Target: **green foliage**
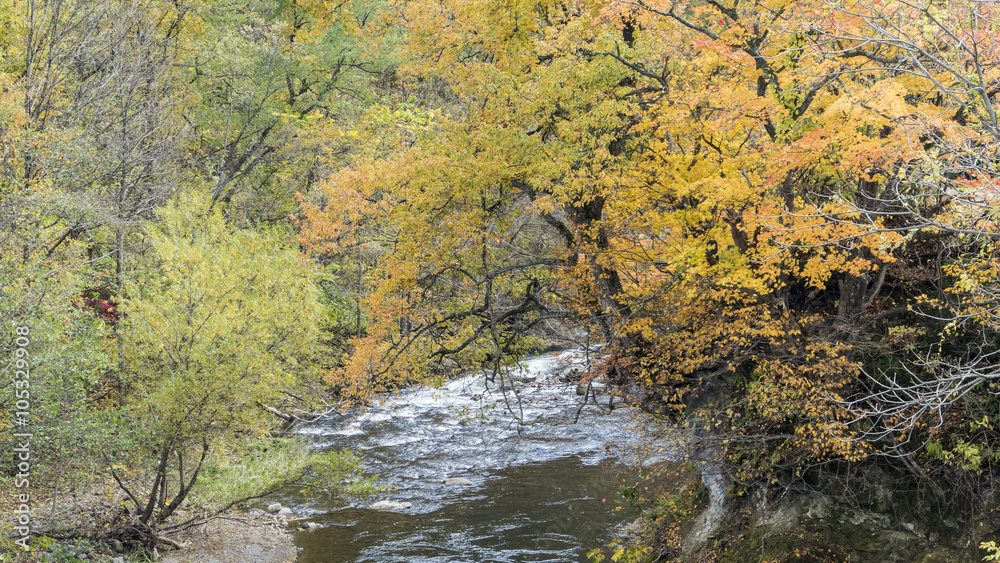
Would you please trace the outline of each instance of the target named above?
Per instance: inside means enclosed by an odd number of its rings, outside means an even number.
[[[653,557],[656,552],[662,557],[669,557],[670,553],[679,553],[681,527],[697,512],[697,502],[703,498],[705,491],[700,473],[693,463],[676,464],[671,462],[639,472],[640,481],[633,485],[622,487],[618,493],[635,507],[642,507],[642,513],[639,528],[630,530],[628,536],[615,539],[608,545],[590,550],[587,555],[592,562],[600,563],[608,559],[613,562],[644,563],[661,560]]]
[[[1000,561],[1000,546],[997,546],[996,541],[991,541],[987,542],[981,542],[979,548],[987,551],[989,553],[983,557],[983,561]]]
[[[230,204],[230,215],[248,223],[287,216],[296,210],[295,193],[307,193],[336,163],[329,155],[341,153],[353,142],[344,132],[373,96],[372,79],[391,64],[392,57],[377,56],[368,46],[363,32],[385,7],[381,2],[299,3],[270,0],[253,0],[249,2],[216,2],[195,6],[191,18],[197,22],[198,32],[189,38],[193,61],[189,79],[198,102],[194,104],[192,124],[196,131],[192,150],[199,164],[193,181],[208,186],[213,200]]]
[[[160,223],[147,229],[154,259],[141,283],[126,284],[130,297],[123,305],[125,316],[121,332],[124,367],[129,375],[126,392],[128,415],[143,446],[142,458],[155,477],[140,508],[143,519],[149,520],[154,505],[159,507],[158,520],[169,516],[194,486],[212,443],[267,433],[274,421],[266,407],[296,385],[302,370],[298,357],[313,346],[317,333],[318,302],[313,269],[283,237],[280,231],[257,228],[237,229],[228,224],[206,195],[182,195],[160,212]],[[166,475],[175,462],[181,477],[175,498],[166,502]],[[188,458],[187,475],[182,470],[184,457]]]
[[[17,261],[10,253],[0,259],[0,318],[3,328],[0,369],[9,380],[17,379],[28,385],[19,389],[30,393],[29,428],[19,427],[14,414],[13,383],[4,395],[7,399],[0,403],[0,441],[12,444],[11,432],[32,431],[32,456],[33,470],[43,473],[60,474],[70,468],[91,473],[94,454],[118,443],[115,424],[109,424],[109,417],[118,408],[116,392],[106,376],[116,368],[108,338],[111,328],[84,305],[79,295],[87,280],[74,271],[59,271],[62,254],[49,257],[22,254]],[[26,357],[13,357],[15,338],[24,331]],[[12,457],[0,462],[0,467],[11,467]],[[0,196],[0,208],[6,201]]]
[[[362,472],[362,461],[354,452],[347,450],[312,453],[309,459],[309,471],[306,477],[304,493],[340,498],[351,497],[363,497],[386,489],[376,484],[377,476],[364,476]]]
[[[135,415],[146,424],[155,422],[156,432],[183,441],[239,430],[266,431],[271,418],[259,405],[275,399],[295,382],[298,369],[297,354],[315,340],[318,304],[312,269],[278,233],[261,229],[237,230],[227,225],[218,209],[213,211],[205,197],[183,196],[161,212],[161,223],[149,229],[150,242],[157,262],[142,281],[128,284],[131,297],[123,306],[126,316],[122,331]]]
[[[964,470],[973,472],[978,474],[982,473],[982,466],[984,459],[984,444],[966,442],[962,439],[958,439],[951,448],[945,449],[939,440],[931,440],[927,445],[927,454],[930,459],[941,461],[958,466]]]
[[[317,453],[300,440],[267,438],[246,444],[237,443],[231,451],[216,454],[208,461],[192,501],[214,510],[238,500],[255,496],[295,483],[306,486],[311,493],[318,493],[333,497],[361,496],[374,490],[374,477],[364,477],[361,472],[361,460],[350,451]]]

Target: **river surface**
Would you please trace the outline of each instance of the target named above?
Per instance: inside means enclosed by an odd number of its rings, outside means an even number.
[[[298,563],[376,562],[585,562],[587,551],[609,543],[637,514],[618,493],[626,479],[642,434],[638,414],[630,408],[608,408],[608,396],[598,391],[596,405],[591,401],[580,410],[583,397],[576,394],[576,385],[558,381],[570,370],[587,371],[579,352],[560,352],[528,359],[503,381],[488,382],[484,374],[473,374],[452,381],[443,387],[408,390],[378,406],[321,420],[299,430],[321,448],[353,448],[363,457],[365,470],[391,489],[372,498],[329,507],[290,492],[278,499],[322,528],[295,533],[295,543],[300,549]],[[411,505],[393,510],[375,510],[368,507],[381,500]],[[446,478],[465,478],[472,484],[443,485]],[[518,397],[510,390],[515,383]]]

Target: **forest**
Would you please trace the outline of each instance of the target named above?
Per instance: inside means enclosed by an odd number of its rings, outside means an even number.
[[[0,0],[0,320],[3,327],[0,481],[7,520],[26,492],[17,449],[31,433],[31,502],[55,505],[66,486],[110,487],[128,499],[91,537],[144,550],[169,547],[175,511],[192,498],[220,512],[289,482],[309,481],[319,494],[350,495],[372,486],[352,452],[314,453],[284,432],[296,421],[375,402],[410,385],[438,385],[474,368],[500,377],[526,354],[554,347],[600,349],[601,362],[587,380],[607,382],[615,396],[672,425],[694,472],[715,477],[688,511],[655,525],[641,543],[615,551],[616,561],[725,560],[726,544],[682,550],[680,523],[705,507],[839,486],[875,498],[878,478],[910,492],[915,504],[982,523],[968,561],[1000,556],[995,490],[1000,470],[1000,3],[978,0]],[[8,526],[0,550],[26,562],[45,543]]]

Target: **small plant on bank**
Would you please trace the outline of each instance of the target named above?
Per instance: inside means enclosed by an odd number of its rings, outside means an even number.
[[[617,539],[612,541],[608,547],[612,550],[612,554],[609,560],[615,563],[643,563],[650,561],[649,556],[653,548],[642,545],[621,545],[621,540]],[[606,559],[602,548],[596,548],[586,554],[592,563],[601,563]]]
[[[995,541],[991,541],[987,542],[981,542],[979,548],[985,550],[989,553],[983,557],[983,561],[1000,561],[1000,546],[997,545]]]

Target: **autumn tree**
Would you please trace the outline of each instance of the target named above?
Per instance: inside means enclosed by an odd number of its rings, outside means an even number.
[[[348,210],[327,231],[320,214],[311,215],[310,243],[333,239],[364,221],[407,226],[390,230],[390,243],[403,251],[373,298],[372,318],[388,311],[379,332],[360,342],[356,380],[367,382],[363,370],[386,370],[369,352],[392,361],[413,342],[392,327],[407,327],[407,317],[425,319],[414,334],[483,335],[503,327],[485,313],[464,330],[453,325],[454,304],[436,316],[416,312],[434,303],[433,281],[460,288],[453,275],[464,276],[477,287],[488,287],[456,250],[468,248],[509,263],[504,272],[514,272],[521,263],[497,253],[505,241],[474,240],[478,231],[504,232],[520,222],[545,233],[523,287],[542,289],[550,296],[522,314],[574,317],[592,325],[604,341],[615,344],[623,360],[608,363],[620,383],[642,383],[664,407],[691,401],[691,389],[750,376],[780,349],[794,356],[799,368],[818,354],[830,354],[830,363],[778,402],[822,404],[824,394],[844,383],[844,378],[825,379],[848,365],[835,348],[820,351],[809,344],[801,326],[831,324],[807,312],[812,304],[795,304],[806,311],[790,315],[790,302],[802,294],[821,301],[833,274],[844,278],[842,306],[834,318],[853,319],[878,290],[868,272],[884,258],[890,244],[883,238],[864,239],[854,250],[793,251],[801,238],[826,236],[823,227],[796,220],[784,204],[809,205],[795,194],[807,194],[810,163],[764,165],[800,139],[831,101],[828,79],[816,79],[774,62],[782,53],[796,55],[801,39],[787,30],[807,14],[760,4],[733,10],[720,5],[671,11],[638,4],[557,6],[526,2],[491,11],[472,5],[409,5],[411,73],[442,76],[469,105],[469,114],[442,124],[420,148],[403,153],[393,165],[365,164],[331,182],[329,211]],[[466,219],[463,198],[472,190],[498,219]],[[496,302],[470,300],[466,289],[464,323]],[[820,442],[820,427],[803,422],[801,443]],[[446,217],[445,211],[461,220],[409,223],[411,217]],[[427,246],[425,240],[447,241],[448,255]],[[820,151],[795,149],[800,158],[822,159]],[[439,344],[425,351],[444,355],[456,346]],[[455,179],[447,170],[477,170]],[[398,301],[387,306],[389,287]],[[530,223],[514,218],[528,210]],[[445,28],[443,39],[427,30]],[[841,231],[839,237],[865,234]]]
[[[610,244],[599,224],[602,210],[624,161],[624,137],[634,117],[620,94],[630,91],[626,70],[612,60],[574,48],[594,49],[592,41],[611,49],[605,29],[589,26],[597,6],[562,7],[530,2],[512,4],[496,11],[475,3],[426,4],[406,3],[405,52],[410,61],[402,71],[416,81],[443,80],[450,94],[461,100],[461,107],[424,107],[422,119],[430,119],[409,145],[390,155],[391,163],[365,158],[329,182],[327,208],[307,209],[308,228],[302,239],[318,250],[329,251],[375,223],[385,230],[379,242],[385,255],[378,267],[367,313],[373,321],[350,366],[338,377],[365,386],[371,377],[396,372],[404,380],[426,368],[428,359],[463,358],[491,363],[498,370],[530,340],[531,329],[551,319],[578,315],[557,289],[567,279],[582,277],[600,289],[579,300],[597,329],[614,335],[612,318],[620,306],[614,302],[621,283],[592,248]]]
[[[621,17],[635,18],[645,35],[684,39],[656,41],[614,53],[623,63],[648,72],[651,54],[670,57],[662,73],[662,95],[650,101],[645,122],[652,136],[637,161],[643,177],[630,194],[642,217],[619,212],[619,231],[631,235],[619,244],[633,259],[620,267],[638,282],[626,292],[628,302],[641,305],[646,313],[632,316],[645,341],[632,374],[656,395],[661,409],[715,410],[722,414],[721,427],[712,414],[697,426],[771,441],[769,462],[759,464],[755,444],[742,453],[739,439],[719,450],[746,477],[806,460],[856,458],[865,450],[850,445],[850,433],[840,423],[849,419],[844,409],[828,400],[848,389],[856,372],[852,357],[860,316],[882,289],[879,274],[892,259],[894,236],[808,218],[817,206],[836,214],[842,202],[822,196],[834,188],[859,201],[874,171],[871,163],[818,146],[817,139],[852,137],[859,148],[880,142],[867,132],[840,117],[847,107],[854,122],[879,122],[879,111],[850,103],[854,96],[863,96],[861,87],[837,78],[855,69],[850,61],[825,60],[806,49],[808,24],[822,7],[808,2],[692,4],[626,3]],[[869,147],[864,158],[878,157]]]
[[[316,334],[317,297],[311,268],[276,230],[238,230],[228,225],[206,195],[180,197],[160,212],[160,222],[146,231],[154,254],[153,271],[127,287],[130,297],[124,307],[126,322],[123,333],[129,377],[128,402],[130,415],[153,463],[153,481],[146,493],[127,489],[142,525],[164,520],[179,506],[195,484],[213,445],[242,433],[264,433],[273,422],[273,415],[265,409],[286,389],[292,388],[301,369],[295,357],[309,347]]]

